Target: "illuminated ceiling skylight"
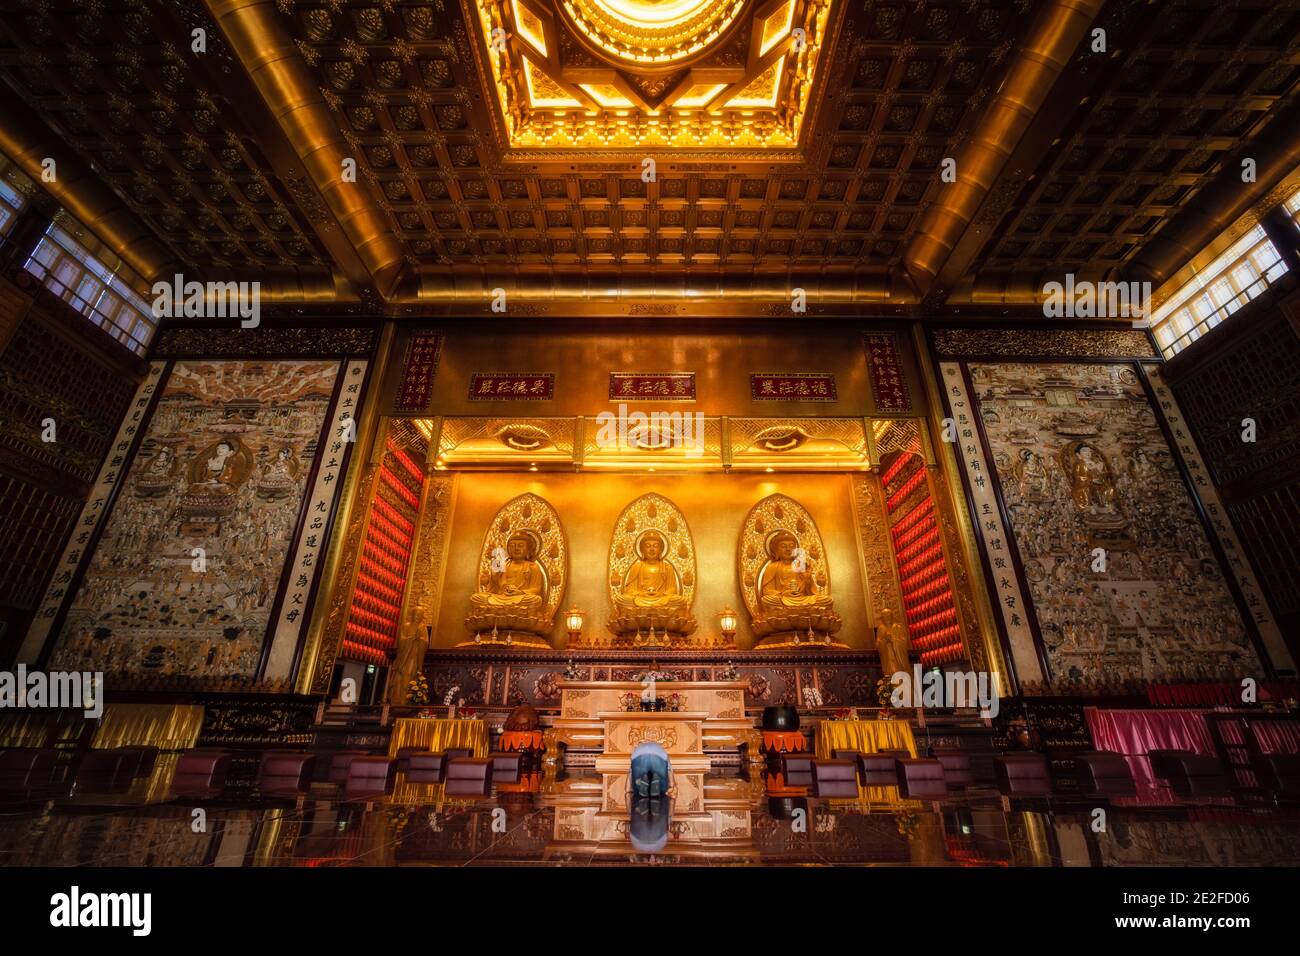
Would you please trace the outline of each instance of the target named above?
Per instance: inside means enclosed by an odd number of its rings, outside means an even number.
[[[810,103],[838,8],[838,0],[477,0],[481,48],[487,59],[508,148],[526,151],[665,148],[700,150],[795,150],[800,147]]]

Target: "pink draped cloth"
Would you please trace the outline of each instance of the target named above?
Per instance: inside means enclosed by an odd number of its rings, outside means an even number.
[[[1111,751],[1123,755],[1129,765],[1140,793],[1145,795],[1166,789],[1152,771],[1148,754],[1151,750],[1177,749],[1210,755],[1216,754],[1213,739],[1201,711],[1195,710],[1163,709],[1158,710],[1104,709],[1085,707],[1084,714],[1094,746],[1099,750]]]
[[[1300,721],[1287,720],[1250,721],[1259,749],[1262,753],[1300,753]]]

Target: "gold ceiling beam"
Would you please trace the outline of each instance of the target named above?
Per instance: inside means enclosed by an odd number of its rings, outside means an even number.
[[[499,269],[470,271],[444,267],[419,269],[417,291],[394,297],[396,303],[446,304],[481,303],[490,298],[497,289],[504,289],[508,300],[563,300],[612,303],[648,300],[677,300],[697,303],[746,301],[793,302],[796,289],[802,289],[809,307],[830,303],[851,304],[916,305],[920,298],[900,270],[876,269],[851,272],[785,272],[697,271],[658,272],[646,267],[559,273],[510,266]]]
[[[395,298],[407,272],[400,244],[364,182],[347,183],[342,180],[343,161],[350,157],[363,167],[364,158],[348,145],[282,19],[274,0],[206,0],[208,10],[244,67],[373,281],[378,294],[385,299]]]
[[[940,186],[940,199],[927,210],[904,255],[904,263],[924,294],[929,292],[944,265],[971,223],[1062,71],[1101,10],[1105,0],[1055,0],[1042,9],[1024,44],[1017,51],[1008,73],[972,135],[956,158],[956,182]]]
[[[16,165],[110,249],[148,284],[158,278],[183,270],[180,261],[128,207],[110,187],[11,90],[0,116],[0,148]],[[55,160],[55,177],[51,182],[44,179],[42,162],[48,158]]]

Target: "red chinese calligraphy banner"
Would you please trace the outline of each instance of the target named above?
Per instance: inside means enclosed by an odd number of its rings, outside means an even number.
[[[670,372],[665,373],[611,373],[609,383],[609,397],[611,401],[626,401],[632,399],[643,401],[692,402],[696,400],[695,372]]]
[[[751,398],[755,401],[816,401],[831,402],[837,400],[837,394],[834,376],[826,373],[751,373]]]
[[[864,343],[875,402],[877,411],[883,413],[906,413],[911,411],[911,403],[899,356],[896,334],[892,332],[864,334]]]
[[[548,401],[554,398],[554,373],[505,373],[481,372],[472,374],[470,381],[469,397],[470,401],[517,400]]]
[[[405,354],[395,411],[425,411],[429,403],[443,337],[437,333],[416,332],[410,336]]]

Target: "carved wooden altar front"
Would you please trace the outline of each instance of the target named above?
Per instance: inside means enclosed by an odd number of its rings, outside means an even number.
[[[731,749],[753,741],[756,735],[753,720],[746,717],[744,707],[745,681],[661,681],[656,683],[656,695],[680,694],[683,699],[683,711],[701,713],[701,751]],[[604,714],[622,711],[622,698],[630,693],[640,698],[646,688],[640,681],[560,681],[561,712],[552,725],[556,742],[565,744],[570,751],[607,751],[608,747]],[[673,713],[645,714],[634,712],[637,717],[673,717]]]

